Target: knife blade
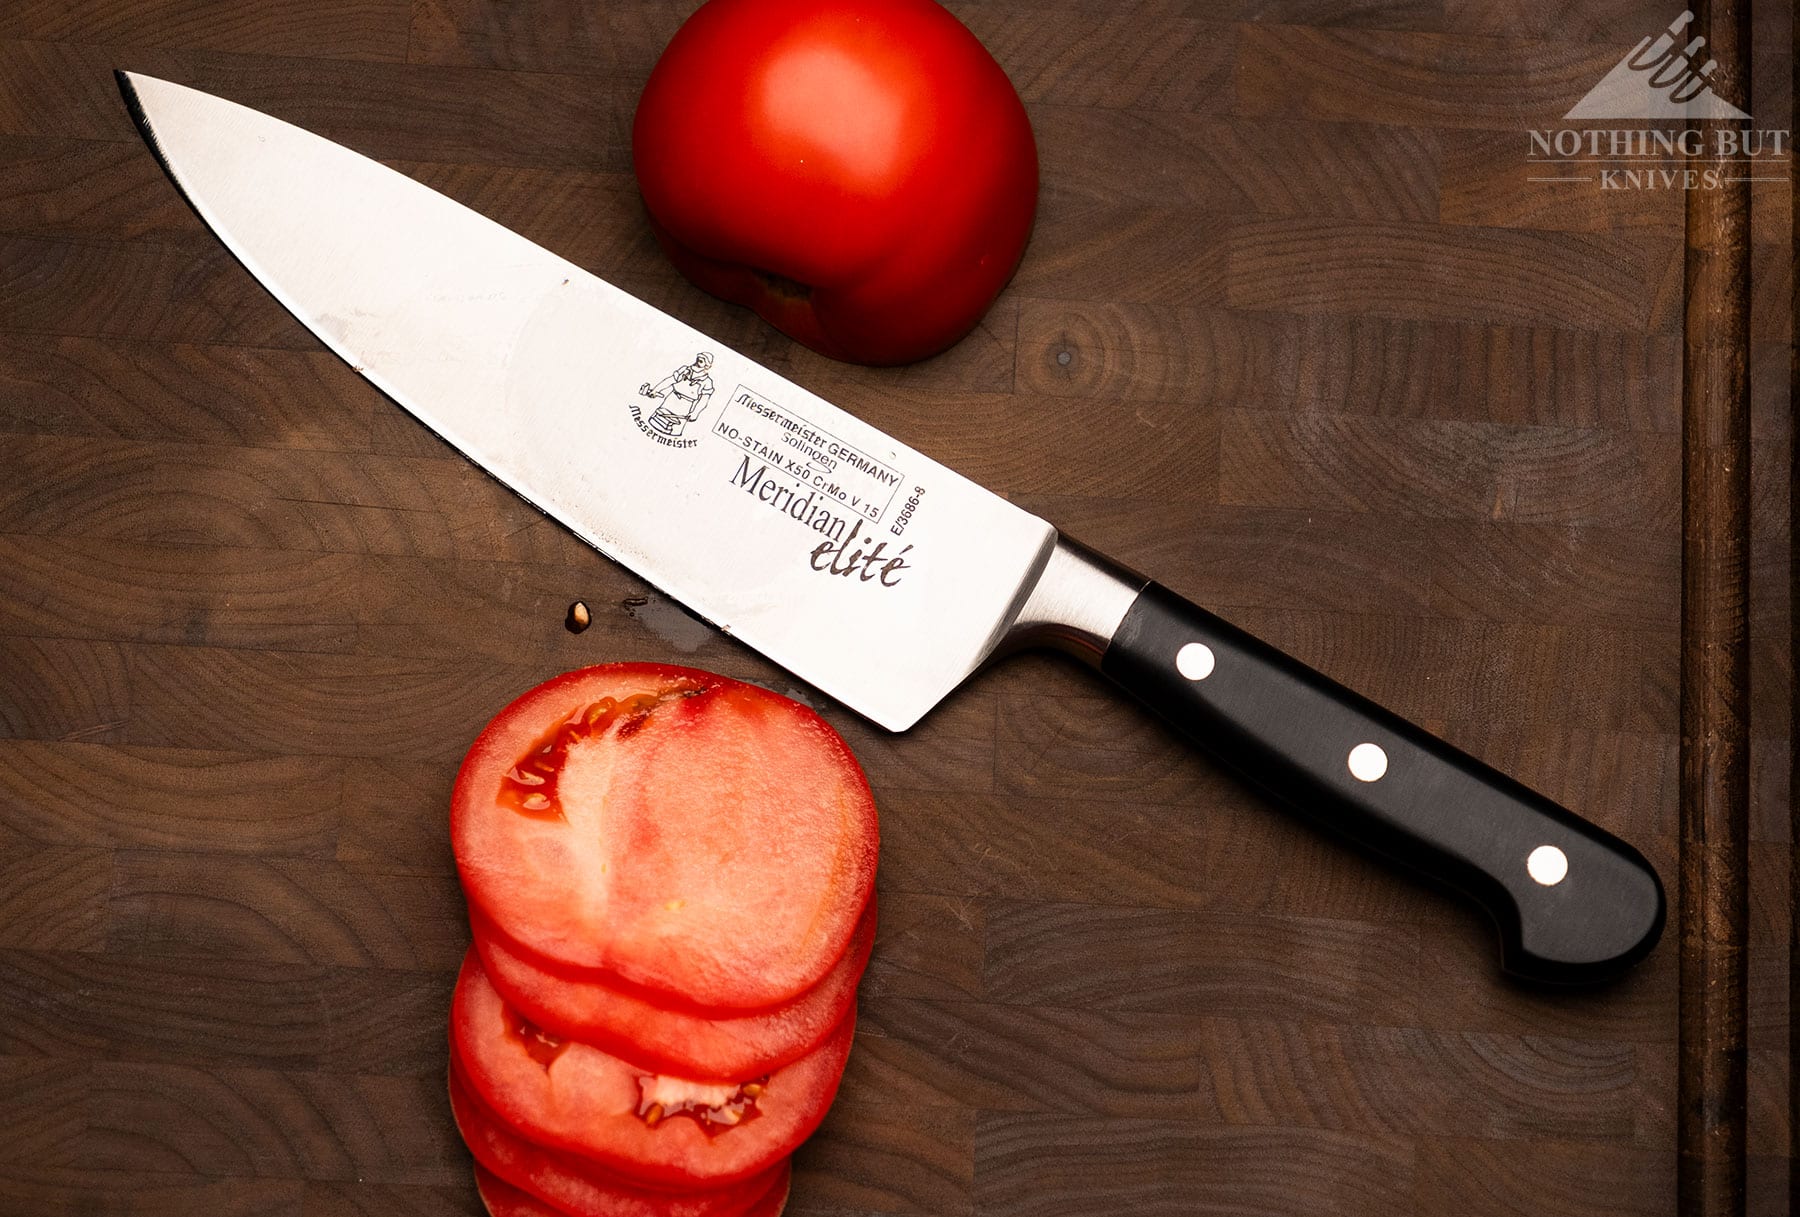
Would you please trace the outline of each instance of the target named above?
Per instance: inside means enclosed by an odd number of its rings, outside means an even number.
[[[1502,967],[1526,979],[1580,984],[1612,977],[1653,949],[1666,915],[1657,873],[1629,844],[1172,592],[1065,536],[1052,526],[715,340],[449,198],[338,144],[237,103],[141,74],[119,73],[121,92],[150,147],[195,212],[275,298],[354,369],[476,463],[589,544],[846,706],[894,732],[908,729],[982,665],[1019,646],[1054,646],[1088,662],[1266,792],[1343,835],[1470,896],[1498,927]]]

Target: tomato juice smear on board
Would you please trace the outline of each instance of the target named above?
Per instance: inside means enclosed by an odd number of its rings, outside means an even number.
[[[453,1055],[449,1077],[449,1093],[454,1120],[479,1167],[573,1217],[746,1217],[767,1194],[785,1192],[792,1167],[786,1159],[759,1175],[722,1187],[676,1192],[648,1188],[607,1171],[588,1160],[550,1150],[520,1137],[476,1098]]]
[[[472,746],[457,776],[451,820],[452,843],[467,897],[509,937],[555,968],[604,970],[675,1005],[753,1011],[784,1004],[818,983],[846,951],[872,889],[878,844],[877,812],[865,777],[843,740],[810,709],[765,690],[706,672],[664,665],[614,664],[573,671],[528,691],[493,719]]]
[[[451,1008],[451,1045],[475,1096],[508,1126],[540,1145],[590,1158],[608,1169],[656,1187],[703,1187],[738,1181],[763,1172],[788,1155],[818,1126],[835,1095],[853,1039],[855,1006],[826,1040],[806,1055],[764,1077],[715,1081],[661,1075],[588,1044],[547,1035],[508,1007],[482,971],[478,956],[471,948],[458,977]]]
[[[487,977],[506,1002],[539,1027],[565,1039],[576,1039],[625,1056],[642,1065],[692,1077],[743,1077],[763,1073],[797,1059],[826,1038],[848,1012],[872,950],[876,931],[876,904],[872,897],[845,953],[819,983],[789,1003],[763,1011],[711,1014],[661,1006],[640,992],[611,983],[607,973],[557,974],[530,958],[477,911],[472,911],[473,939]]]

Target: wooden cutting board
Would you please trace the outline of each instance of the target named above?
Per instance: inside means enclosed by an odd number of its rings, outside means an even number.
[[[614,658],[676,661],[762,682],[817,706],[864,761],[882,809],[881,928],[840,1101],[798,1161],[792,1215],[1663,1214],[1674,1208],[1677,947],[1672,937],[1629,978],[1594,993],[1533,992],[1498,976],[1490,932],[1471,912],[1279,812],[1071,662],[1027,654],[987,670],[905,737],[878,731],[670,604],[536,515],[387,402],[279,309],[188,212],[132,130],[110,75],[121,66],[191,84],[272,112],[389,162],[639,294],[1527,781],[1645,849],[1673,889],[1676,828],[1683,231],[1680,192],[1531,181],[1526,129],[1553,125],[1670,7],[1604,0],[1286,0],[1219,3],[969,0],[952,5],[1009,71],[1029,107],[1044,164],[1040,217],[1020,273],[976,334],[935,361],[880,372],[826,361],[679,280],[648,235],[629,168],[628,123],[642,79],[693,3],[619,0],[9,0],[0,31],[0,1214],[262,1217],[479,1213],[443,1090],[448,990],[469,936],[447,846],[446,799],[459,755],[491,712],[559,670]],[[1790,1165],[1787,1072],[1787,191],[1756,187],[1755,403],[1754,718],[1749,1144],[1752,1212],[1782,1212]],[[1758,62],[1758,109],[1788,114],[1785,14]],[[595,622],[578,636],[562,624],[577,599]]]

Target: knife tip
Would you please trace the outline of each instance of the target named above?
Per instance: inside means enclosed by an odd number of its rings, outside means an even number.
[[[131,120],[152,153],[172,179],[176,176],[159,140],[145,103],[142,86],[147,85],[154,86],[167,83],[142,74],[115,68],[114,77]],[[180,190],[180,182],[176,178],[176,185]]]
[[[143,114],[136,86],[136,78],[134,74],[122,69],[115,69],[113,74],[117,85],[131,115],[141,126],[143,121]]]

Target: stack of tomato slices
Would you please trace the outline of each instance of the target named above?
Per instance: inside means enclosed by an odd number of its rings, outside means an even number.
[[[480,734],[457,775],[450,832],[474,932],[452,999],[450,1093],[455,1120],[476,1161],[479,1192],[493,1217],[775,1217],[787,1200],[793,1150],[818,1126],[836,1093],[853,1038],[856,989],[875,939],[876,812],[867,782],[844,741],[810,710],[774,693],[709,673],[663,665],[611,664],[566,673],[517,698]]]

